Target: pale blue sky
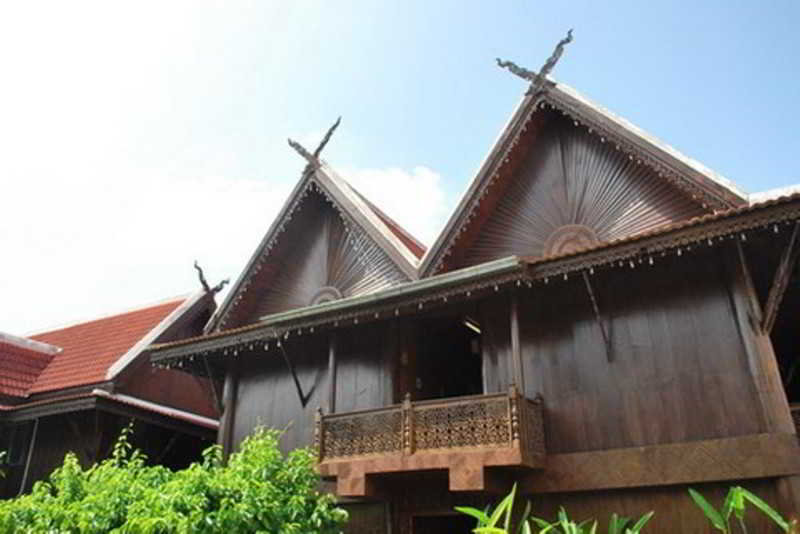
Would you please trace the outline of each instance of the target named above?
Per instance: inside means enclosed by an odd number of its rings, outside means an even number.
[[[324,156],[364,192],[426,241],[431,242],[525,90],[525,83],[494,65],[497,55],[537,70],[569,27],[576,35],[552,75],[752,192],[800,182],[798,124],[800,3],[795,1],[609,2],[341,1],[332,2],[31,2],[0,5],[0,177],[4,209],[0,210],[0,250],[4,250],[0,288],[0,331],[19,334],[196,289],[191,262],[198,257],[212,279],[237,276],[305,163],[285,145],[290,135],[312,146],[338,114],[344,121]]]

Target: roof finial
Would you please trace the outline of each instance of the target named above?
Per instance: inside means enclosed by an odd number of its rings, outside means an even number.
[[[318,168],[320,164],[319,156],[329,141],[335,131],[338,127],[341,121],[341,115],[327,131],[323,138],[313,153],[311,153],[304,147],[300,143],[289,138],[288,141],[289,145],[303,157],[308,163],[306,171],[310,168]]]
[[[514,74],[522,78],[531,82],[530,87],[526,93],[527,96],[535,93],[544,88],[547,75],[551,72],[563,53],[565,46],[573,40],[572,33],[572,28],[567,32],[567,36],[559,41],[550,57],[547,60],[538,73],[520,67],[511,61],[504,61],[499,58],[495,58],[499,67],[505,68]]]
[[[308,163],[306,169],[307,171],[309,167],[318,168],[320,164],[318,159],[315,155],[311,153],[306,149],[300,143],[289,138],[287,143],[304,158]]]
[[[229,283],[229,279],[224,279],[218,284],[212,288],[209,285],[205,277],[202,269],[198,263],[196,259],[194,263],[194,267],[198,272],[198,276],[202,286],[205,292],[213,295],[217,293],[223,289],[225,285]]]
[[[329,141],[332,135],[338,127],[341,121],[341,116],[339,116],[335,122],[328,130],[315,151],[314,150],[314,155],[317,159],[320,154]]]

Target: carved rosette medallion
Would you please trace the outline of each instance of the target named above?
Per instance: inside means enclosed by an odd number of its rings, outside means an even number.
[[[330,286],[324,286],[317,291],[312,298],[310,304],[315,305],[340,299],[342,298],[342,294],[336,287]]]
[[[544,257],[556,256],[571,253],[580,250],[592,247],[600,243],[594,231],[587,226],[578,224],[570,224],[561,226],[551,233],[544,244],[543,253]]]

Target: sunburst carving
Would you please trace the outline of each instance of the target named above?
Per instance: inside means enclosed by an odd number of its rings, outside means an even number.
[[[606,242],[629,236],[672,222],[703,214],[705,210],[656,174],[652,169],[633,160],[596,136],[560,117],[554,117],[543,129],[533,147],[474,241],[465,252],[462,265],[472,265],[511,255],[543,256],[567,253],[601,242]]]
[[[382,249],[354,224],[346,224],[341,213],[317,192],[311,192],[301,208],[292,218],[292,228],[282,237],[288,246],[267,260],[274,266],[274,277],[263,285],[255,313],[256,317],[342,298],[370,293],[408,280]]]
[[[552,232],[545,242],[543,253],[546,256],[554,256],[573,252],[596,245],[599,241],[591,228],[580,224],[569,224],[560,227]]]

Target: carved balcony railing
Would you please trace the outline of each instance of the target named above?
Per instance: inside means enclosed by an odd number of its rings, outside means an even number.
[[[341,473],[356,474],[362,479],[353,483],[358,487],[355,492],[345,491],[339,479],[340,494],[365,495],[363,476],[381,473],[447,468],[451,470],[451,488],[460,484],[453,480],[453,465],[467,465],[471,472],[490,466],[539,467],[545,453],[541,400],[526,399],[512,386],[509,392],[447,399],[412,402],[408,398],[401,404],[373,410],[325,415],[318,413],[315,428],[315,444],[318,450],[320,471],[324,476],[341,478]],[[464,489],[481,489],[466,481]],[[481,475],[475,484],[482,485],[483,480]]]

